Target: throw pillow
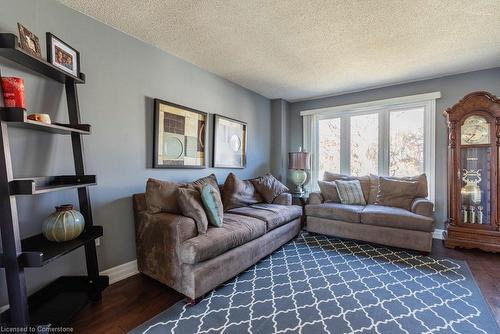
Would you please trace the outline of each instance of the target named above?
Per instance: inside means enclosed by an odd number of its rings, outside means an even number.
[[[413,181],[418,183],[416,197],[423,198],[428,198],[428,188],[426,175],[425,173],[417,176],[401,177],[388,176],[384,178],[395,180],[409,181]],[[377,200],[379,184],[379,177],[376,175],[370,174],[370,191],[369,198],[368,202],[371,204],[375,204]]]
[[[371,174],[369,175],[370,181],[370,189],[368,201],[369,204],[375,204],[377,201],[378,190],[379,184],[379,176],[377,175]]]
[[[220,192],[217,177],[213,174],[210,175],[205,177],[204,177],[192,182],[191,185],[197,189],[201,192],[202,189],[205,185],[210,184],[220,196]]]
[[[272,175],[268,173],[265,175],[251,180],[251,181],[255,188],[258,192],[264,199],[267,203],[271,204],[276,197],[281,194],[289,191],[289,189]]]
[[[201,193],[201,197],[204,208],[207,215],[208,220],[210,224],[216,227],[222,227],[223,221],[223,206],[220,195],[219,191],[215,189],[212,185],[208,184],[202,187]]]
[[[195,221],[197,228],[199,234],[205,234],[207,230],[208,226],[208,221],[207,216],[205,212],[200,193],[199,191],[191,187],[180,187],[177,191],[177,201],[181,212],[184,216],[192,218]]]
[[[349,180],[358,180],[360,183],[365,201],[366,202],[369,197],[370,193],[370,178],[368,175],[364,176],[353,176],[341,174],[332,173],[327,171],[325,171],[323,179],[323,181]]]
[[[176,196],[177,188],[182,185],[175,182],[169,181],[163,181],[151,178],[149,178],[146,185],[146,190],[145,195],[147,211],[150,213],[169,212],[170,213],[179,214],[180,210],[178,206]]]
[[[325,202],[331,202],[340,203],[340,199],[338,194],[337,187],[334,181],[330,182],[331,181],[318,181],[318,183],[320,190],[321,194],[323,197]]]
[[[397,207],[403,209],[410,210],[411,204],[416,196],[417,197],[418,182],[414,181],[410,181],[398,180],[393,179],[384,177],[379,177],[379,189],[377,199],[377,204],[385,206]]]
[[[256,190],[254,186],[250,180],[241,180],[234,174],[230,172],[226,179],[223,187],[222,198],[223,206],[225,211],[240,207],[245,207],[250,205],[259,203],[263,201],[262,197]]]
[[[342,204],[361,205],[367,205],[362,191],[361,185],[359,180],[337,180],[333,182],[335,182],[340,200]]]

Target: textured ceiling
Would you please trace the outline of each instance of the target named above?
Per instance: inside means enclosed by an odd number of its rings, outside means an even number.
[[[283,0],[180,0],[176,1],[150,0],[58,0],[70,7],[190,62],[270,98],[282,98],[293,100],[340,93],[462,72],[500,66],[500,0],[359,0],[355,1]]]

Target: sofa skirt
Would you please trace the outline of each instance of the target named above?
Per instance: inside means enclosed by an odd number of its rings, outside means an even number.
[[[433,234],[429,232],[418,231],[371,225],[360,223],[352,223],[315,217],[307,216],[307,224],[306,229],[310,232],[343,238],[352,239],[375,243],[390,246],[401,248],[411,249],[419,251],[430,252],[432,248],[432,242]]]

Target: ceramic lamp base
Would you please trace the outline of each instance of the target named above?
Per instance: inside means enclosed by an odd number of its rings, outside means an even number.
[[[307,179],[307,175],[306,171],[297,169],[293,169],[291,170],[290,171],[290,178],[292,183],[296,186],[294,192],[300,194],[304,193],[303,186]]]

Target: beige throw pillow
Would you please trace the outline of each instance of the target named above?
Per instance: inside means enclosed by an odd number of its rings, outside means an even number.
[[[401,177],[387,176],[384,178],[395,180],[409,181],[413,181],[418,183],[416,197],[423,198],[428,198],[428,188],[426,175],[425,173],[417,176]],[[370,174],[370,190],[368,202],[370,204],[375,204],[377,200],[379,184],[379,176]]]
[[[279,195],[285,192],[289,192],[289,189],[283,184],[273,176],[269,172],[265,175],[251,180],[251,181],[255,188],[264,199],[268,203],[272,203],[275,198]]]
[[[150,213],[169,212],[170,213],[179,214],[180,210],[177,203],[176,193],[179,186],[182,186],[182,184],[170,181],[165,181],[149,178],[146,185],[146,190],[145,195],[147,211]]]
[[[325,171],[323,179],[323,181],[349,180],[358,180],[360,183],[363,194],[366,203],[367,199],[368,200],[370,192],[370,178],[367,174],[367,176],[353,176],[341,174],[333,173],[326,171]]]
[[[342,204],[357,205],[367,205],[362,191],[361,185],[359,180],[336,180],[335,182],[340,200]]]
[[[183,215],[191,218],[195,221],[197,228],[199,234],[205,234],[207,230],[208,226],[208,220],[205,212],[200,193],[198,190],[190,186],[188,187],[178,187],[176,195],[178,204],[182,214]]]
[[[383,177],[379,177],[379,189],[377,199],[377,204],[385,206],[397,207],[403,209],[410,210],[412,201],[417,197],[418,182],[414,181],[395,180],[390,178]]]
[[[338,194],[337,187],[335,181],[318,181],[318,185],[320,189],[321,195],[322,195],[325,202],[331,202],[340,203],[340,199]]]
[[[230,173],[226,179],[223,187],[222,198],[223,206],[225,211],[240,207],[244,207],[262,202],[263,200],[262,196],[257,192],[254,186],[250,180],[242,180],[238,178],[234,173]]]

